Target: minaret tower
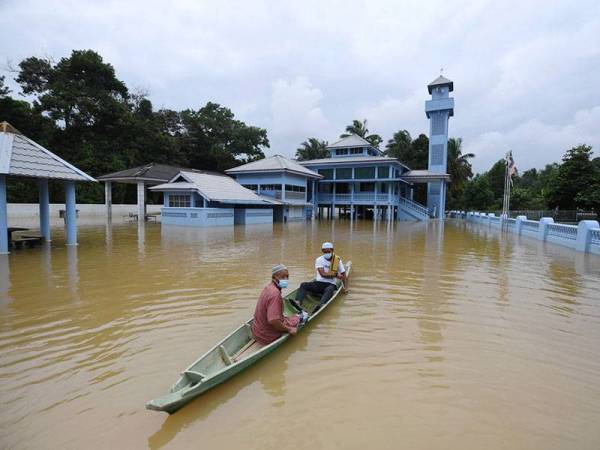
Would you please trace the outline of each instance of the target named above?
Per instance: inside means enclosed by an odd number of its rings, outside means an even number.
[[[437,218],[443,219],[445,210],[446,190],[447,155],[448,135],[448,120],[454,113],[454,99],[448,95],[453,91],[453,82],[441,75],[428,85],[428,92],[433,96],[431,100],[426,101],[425,106],[426,115],[430,122],[428,169],[430,173],[444,175],[438,180],[428,181],[427,196],[427,206],[429,210]]]

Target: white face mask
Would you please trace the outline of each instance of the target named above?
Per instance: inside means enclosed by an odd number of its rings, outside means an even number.
[[[325,253],[324,256],[325,259],[330,260],[332,257],[332,253]]]

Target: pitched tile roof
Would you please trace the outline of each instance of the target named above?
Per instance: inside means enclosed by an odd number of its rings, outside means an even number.
[[[97,180],[106,181],[146,181],[167,182],[183,169],[182,168],[163,164],[149,163],[149,164],[99,176]]]
[[[245,164],[225,171],[226,173],[234,175],[243,173],[266,172],[272,172],[285,171],[302,175],[312,178],[322,178],[322,176],[315,172],[302,166],[297,162],[284,157],[280,155],[276,155]]]
[[[8,123],[2,122],[0,126],[0,174],[16,176],[79,181],[96,181],[95,179],[22,134]]]
[[[350,134],[349,136],[342,138],[334,143],[327,146],[327,148],[340,148],[361,147],[366,147],[364,146],[374,147],[371,143],[365,139],[355,134]]]
[[[222,203],[239,204],[262,204],[267,205],[271,203],[260,197],[252,191],[244,187],[228,176],[212,173],[192,171],[180,171],[167,183],[162,184],[150,188],[150,190],[157,191],[169,191],[192,190],[196,191],[201,195],[208,200]],[[184,181],[177,181],[182,177]]]

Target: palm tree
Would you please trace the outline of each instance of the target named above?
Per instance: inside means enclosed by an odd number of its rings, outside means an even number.
[[[476,156],[472,153],[462,154],[462,138],[450,138],[448,141],[448,160],[447,171],[451,178],[451,182],[448,188],[448,208],[458,207],[467,182],[473,177],[472,167],[469,160]]]
[[[392,140],[391,138],[386,145],[385,155],[390,157],[397,158],[404,162],[408,160],[411,150],[412,138],[410,134],[407,130],[401,130],[393,134]]]
[[[377,134],[369,134],[369,130],[367,127],[367,120],[364,118],[362,122],[355,119],[352,124],[347,126],[345,130],[347,132],[340,135],[340,139],[341,138],[347,137],[353,134],[357,135],[365,139],[371,143],[374,147],[378,148],[380,143],[384,140]]]
[[[329,154],[326,148],[328,144],[326,141],[323,141],[316,138],[309,138],[308,140],[301,143],[301,147],[297,149],[296,154],[296,159],[300,161],[304,161],[314,159],[328,158]]]

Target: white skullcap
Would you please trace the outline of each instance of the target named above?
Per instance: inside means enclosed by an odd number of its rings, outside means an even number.
[[[277,264],[272,267],[272,275],[274,275],[279,272],[285,270],[287,270],[287,268],[285,265],[281,264]]]
[[[323,250],[326,249],[333,249],[333,244],[330,242],[326,242],[322,244],[322,248]]]

